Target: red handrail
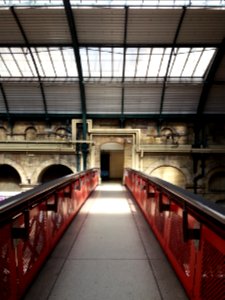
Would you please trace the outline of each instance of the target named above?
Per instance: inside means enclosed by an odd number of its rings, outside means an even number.
[[[157,178],[147,176],[143,173],[130,169],[126,169],[124,176],[125,184],[131,192],[139,205],[147,221],[150,225],[185,289],[190,299],[201,300],[218,300],[225,299],[224,289],[225,283],[225,209],[215,204],[189,192]]]
[[[99,174],[97,169],[92,169],[77,174],[69,175],[64,177],[39,186],[31,190],[5,200],[0,203],[0,254],[0,288],[2,300],[16,300],[21,298],[24,294],[29,285],[63,233],[79,210],[87,198],[97,185],[99,180]]]

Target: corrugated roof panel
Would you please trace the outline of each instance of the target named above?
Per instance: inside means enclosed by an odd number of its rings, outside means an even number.
[[[49,44],[66,43],[71,43],[71,38],[69,29],[64,9],[63,8],[59,9],[50,8],[46,9],[38,8],[28,8],[30,9],[22,8],[17,8],[16,11],[27,37],[30,43],[45,43]]]
[[[214,85],[211,90],[208,97],[205,108],[204,113],[209,114],[221,114],[225,113],[225,85]]]
[[[44,86],[44,90],[45,92],[47,105],[48,113],[81,113],[81,105],[80,96],[79,85],[74,83],[53,84],[49,84],[45,83]]]
[[[177,85],[173,84],[168,84],[166,88],[165,93],[162,113],[171,114],[169,113],[181,114],[185,114],[196,113],[202,89],[202,84],[198,84],[194,85],[190,84],[186,85],[181,84]]]
[[[39,85],[38,83],[25,83],[27,84],[21,83],[4,83],[4,88],[6,95],[9,107],[9,111],[12,113],[25,113],[23,114],[30,113],[44,113],[44,108],[43,101]]]
[[[127,114],[131,113],[134,114],[142,114],[140,113],[148,114],[159,113],[160,105],[160,101],[162,86],[160,83],[159,85],[145,86],[126,86],[125,88],[124,105],[124,113]]]
[[[125,9],[97,8],[93,8],[91,9],[73,9],[78,36],[79,43],[123,43],[124,37],[124,21]]]
[[[17,25],[13,16],[10,10],[8,9],[0,9],[0,39],[1,43],[9,43],[13,44],[20,43],[24,43],[23,37],[22,36]]]
[[[112,87],[109,85],[96,85],[86,84],[86,97],[87,109],[87,113],[102,114],[121,113],[121,106],[122,90],[120,86],[119,85]]]
[[[219,9],[188,9],[185,16],[178,38],[177,42],[184,43],[220,43],[225,35],[225,10]]]
[[[173,41],[182,11],[181,9],[158,9],[160,10],[152,9],[129,9],[128,15],[128,19],[127,42],[130,43],[165,43],[172,43]]]
[[[221,61],[215,76],[215,80],[220,80],[225,81],[225,56],[224,54],[222,61]]]
[[[0,112],[2,113],[6,113],[6,108],[3,96],[2,92],[0,90]]]

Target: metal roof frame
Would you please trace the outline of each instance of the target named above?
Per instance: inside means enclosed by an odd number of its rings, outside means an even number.
[[[36,62],[34,58],[33,54],[31,50],[31,47],[29,43],[28,39],[21,23],[18,16],[17,15],[13,6],[9,8],[10,9],[18,27],[25,42],[25,45],[28,49],[34,65],[36,73],[37,73],[38,79],[39,84],[44,106],[45,116],[46,121],[49,121],[47,105],[45,93],[43,85],[41,81],[41,79]]]
[[[176,31],[174,38],[170,55],[167,66],[166,73],[164,79],[162,90],[161,98],[160,109],[160,113],[159,111],[160,117],[162,114],[162,113],[164,101],[165,92],[167,80],[169,70],[171,61],[173,54],[176,42],[179,35],[182,24],[185,17],[186,9],[186,7],[183,7],[182,13],[180,17],[180,18]],[[161,119],[161,117],[159,118]]]
[[[219,47],[213,62],[209,70],[206,78],[205,78],[203,87],[201,95],[199,101],[197,111],[197,116],[198,116],[202,115],[204,110],[209,93],[212,86],[214,82],[214,78],[220,64],[224,55],[225,55],[225,37]]]
[[[10,7],[12,13],[23,38],[24,42],[16,43],[0,42],[0,48],[7,47],[26,47],[29,51],[38,76],[37,78],[30,78],[30,81],[37,81],[39,84],[45,109],[45,119],[60,117],[63,115],[51,113],[48,111],[44,88],[44,83],[62,83],[67,80],[73,82],[79,83],[81,110],[81,114],[66,114],[65,118],[76,117],[82,117],[83,125],[83,137],[86,138],[86,121],[87,117],[96,117],[94,118],[111,117],[120,119],[120,126],[124,127],[124,120],[132,117],[139,118],[167,119],[171,116],[179,118],[186,118],[171,112],[171,115],[163,113],[165,104],[164,101],[167,84],[173,82],[168,78],[171,63],[173,60],[174,48],[187,48],[208,47],[219,48],[211,64],[203,82],[203,86],[196,113],[196,117],[203,115],[204,119],[210,117],[210,113],[204,116],[204,108],[206,104],[209,92],[212,86],[216,84],[224,84],[225,80],[215,80],[215,76],[221,61],[225,54],[225,39],[220,43],[205,42],[183,43],[179,42],[178,36],[184,19],[186,10],[193,6],[184,6],[180,15],[178,15],[179,23],[175,27],[173,32],[174,36],[173,42],[169,43],[162,42],[154,43],[136,43],[128,42],[127,39],[129,24],[129,18],[128,14],[129,8],[133,8],[133,6],[121,6],[125,11],[123,22],[121,28],[121,36],[123,33],[123,38],[116,40],[118,41],[123,39],[123,42],[117,43],[108,42],[104,43],[94,42],[89,43],[79,42],[74,13],[74,9],[80,7],[71,5],[72,1],[63,0],[63,5],[59,7],[65,10],[65,16],[70,30],[71,42],[61,43],[59,38],[59,43],[50,42],[48,43],[35,43],[28,41],[27,36],[19,18],[15,11],[14,7]],[[163,78],[157,78],[157,82],[163,82],[159,113],[155,114],[150,113],[148,114],[144,112],[135,114],[124,113],[125,109],[125,90],[126,84],[130,79],[125,76],[127,60],[126,54],[128,48],[137,48],[135,70],[133,83],[139,82],[145,84],[153,82],[151,78],[144,83],[138,76],[137,70],[140,52],[140,48],[155,48],[153,47],[168,48],[172,48],[169,60],[167,64],[166,74],[163,81],[160,80]],[[32,47],[68,47],[73,49],[74,55],[76,61],[78,74],[77,78],[71,76],[63,81],[62,77],[54,78],[40,76],[36,59]],[[87,113],[87,101],[85,91],[85,82],[102,83],[105,81],[106,84],[117,82],[121,83],[121,103],[120,114],[116,113],[104,114],[100,112]],[[100,76],[98,81],[90,73],[90,58],[87,54],[87,63],[89,66],[89,77],[84,77],[84,70],[82,66],[80,50],[83,46],[83,48],[91,47],[99,49],[99,59]],[[123,62],[121,78],[117,80],[120,77],[114,77],[113,73],[114,50],[117,47],[124,49],[123,56]],[[112,48],[111,60],[112,60],[111,82],[107,76],[106,78],[104,73],[101,48]],[[27,117],[26,114],[15,113],[11,114],[4,88],[4,82],[13,82],[16,77],[8,78],[3,76],[0,80],[0,89],[3,96],[3,100],[5,104],[6,111],[5,116],[19,116]],[[29,78],[21,77],[17,82],[29,82]],[[65,62],[63,54],[61,53],[63,62],[65,67]],[[193,114],[188,114],[188,118]],[[106,6],[97,6],[101,8]],[[195,79],[189,83],[195,82]],[[15,7],[21,7],[20,5]],[[39,116],[38,112],[36,115]]]

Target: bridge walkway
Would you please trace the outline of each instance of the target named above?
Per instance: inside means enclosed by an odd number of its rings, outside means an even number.
[[[100,184],[81,209],[50,256],[25,296],[24,300],[133,300],[163,299],[167,300],[182,299],[188,299],[180,283],[138,207],[125,187],[118,183],[110,183]]]

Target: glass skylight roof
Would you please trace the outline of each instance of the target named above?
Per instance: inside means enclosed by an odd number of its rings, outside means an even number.
[[[77,69],[76,64],[74,58],[74,53],[72,48],[31,48],[30,52],[28,48],[23,47],[25,48],[0,48],[0,77],[38,77],[38,75],[41,77],[77,77]],[[35,65],[33,61],[32,54],[35,62]]]
[[[92,48],[81,48],[80,50],[82,69],[84,78],[122,78],[123,74],[123,67],[125,67],[125,78],[158,78],[162,77],[175,78],[203,78],[212,59],[216,50],[215,48],[129,48],[96,47]],[[0,48],[0,77],[46,77],[61,78],[78,77],[76,63],[73,49],[68,47],[61,48],[53,47],[38,47],[29,49],[25,47],[21,48]]]
[[[215,48],[136,48],[127,48],[125,56],[125,78],[157,78],[161,77],[196,78],[196,77],[203,78],[208,67],[215,53]],[[122,77],[123,71],[123,66],[124,48],[81,48],[81,58],[84,77],[109,77],[113,78],[118,77]],[[170,62],[169,69],[168,66],[169,61]]]
[[[182,6],[186,5],[193,6],[225,6],[225,0],[70,0],[71,5],[89,5],[93,6],[97,5],[118,6],[122,6],[126,5],[131,6]],[[33,6],[48,5],[46,6],[57,5],[63,5],[63,0],[0,0],[0,5],[4,5],[7,6],[12,5]]]

